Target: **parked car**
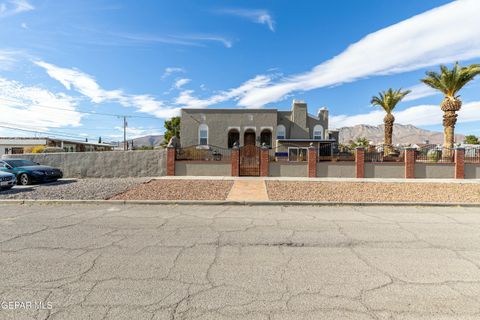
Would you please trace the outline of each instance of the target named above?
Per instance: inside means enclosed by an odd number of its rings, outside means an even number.
[[[29,160],[21,159],[4,159],[0,161],[0,170],[6,172],[14,174],[17,178],[17,183],[23,185],[27,185],[33,183],[52,182],[57,180],[63,177],[63,172],[59,169],[47,166],[43,166],[38,163],[33,162]]]
[[[0,171],[0,190],[7,190],[12,188],[16,183],[17,182],[16,177],[15,175],[7,172],[4,172]]]

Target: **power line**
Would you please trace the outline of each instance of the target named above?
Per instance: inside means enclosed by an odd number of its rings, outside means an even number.
[[[45,134],[51,136],[57,136],[71,138],[82,140],[86,139],[85,138],[85,137],[76,136],[68,134],[59,133],[53,132],[48,132],[37,130],[30,129],[26,129],[8,126],[2,125],[0,125],[0,128],[4,128],[18,131],[29,132]]]
[[[31,106],[50,109],[59,110],[70,112],[74,112],[78,113],[94,115],[105,116],[118,117],[122,117],[139,118],[154,119],[159,120],[159,118],[150,116],[130,115],[126,116],[126,115],[97,112],[82,111],[78,110],[73,110],[65,108],[48,106],[43,105],[39,104],[27,103],[20,101],[0,97],[0,100],[16,103],[20,105],[27,106]]]

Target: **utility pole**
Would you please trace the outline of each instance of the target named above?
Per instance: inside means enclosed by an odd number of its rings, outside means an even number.
[[[123,116],[124,124],[124,151],[127,151],[128,149],[126,135],[127,123],[126,116]]]

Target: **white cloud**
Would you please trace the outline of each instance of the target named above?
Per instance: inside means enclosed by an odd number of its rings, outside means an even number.
[[[22,24],[21,22],[21,27],[24,29],[29,29],[28,25],[26,24],[28,23],[23,22]]]
[[[218,13],[237,16],[246,18],[256,23],[263,24],[267,25],[269,29],[273,32],[275,31],[275,22],[271,14],[267,10],[259,9],[249,9],[233,8],[225,9],[217,10]]]
[[[127,94],[122,90],[106,90],[99,86],[95,79],[91,76],[78,70],[74,69],[63,68],[41,61],[34,61],[35,64],[45,69],[49,76],[58,81],[69,90],[75,90],[87,97],[93,102],[98,104],[108,102],[115,102],[120,104],[125,107],[135,107],[138,111],[150,114],[160,118],[169,118],[179,114],[179,108],[165,106],[163,101],[157,100],[150,95],[145,94],[141,95],[135,95]]]
[[[443,112],[441,110],[439,105],[417,105],[394,113],[396,123],[405,124],[411,124],[417,126],[441,125]],[[352,126],[360,124],[375,125],[383,124],[383,119],[385,115],[385,112],[380,110],[375,110],[364,114],[350,115],[343,115],[331,116],[329,126],[332,128],[339,128],[347,126]],[[467,122],[480,121],[480,101],[472,101],[474,102],[464,103],[459,113],[458,119],[458,123],[463,123]]]
[[[260,107],[270,103],[280,101],[293,92],[298,91],[305,91],[354,81],[368,76],[395,74],[414,70],[443,63],[448,63],[480,57],[480,38],[477,33],[480,28],[480,0],[458,0],[431,10],[370,34],[352,45],[335,57],[318,65],[311,70],[304,73],[284,77],[274,82],[251,89],[234,98],[241,107]],[[455,23],[445,23],[445,21],[455,21]]]
[[[178,89],[187,84],[192,81],[190,80],[192,79],[185,78],[184,78],[177,80],[175,83],[175,88],[177,88]]]
[[[56,128],[70,126],[80,126],[82,115],[76,111],[76,103],[75,99],[62,93],[53,93],[45,89],[34,86],[26,86],[19,82],[0,77],[0,103],[2,106],[2,112],[1,123],[26,124],[30,126],[35,126],[40,130],[46,130],[49,128]],[[40,106],[45,106],[60,109],[47,109]]]
[[[239,99],[254,88],[260,88],[266,86],[270,82],[272,78],[268,76],[263,75],[259,75],[254,78],[249,80],[244,83],[239,87],[224,91],[205,99],[198,98],[193,96],[194,90],[186,90],[182,91],[176,99],[175,104],[182,107],[193,108],[203,108],[207,107],[226,101],[233,99],[234,101]]]
[[[28,1],[24,0],[8,0],[10,1],[1,2],[0,5],[0,18],[2,18],[15,15],[24,12],[30,11],[35,9],[33,5],[31,5]]]
[[[176,73],[184,73],[186,72],[185,69],[178,67],[166,67],[164,73],[161,78],[162,79],[164,79],[170,76],[171,74]]]
[[[18,53],[18,51],[12,50],[0,49],[0,70],[11,70],[17,60],[16,57]]]
[[[233,41],[225,36],[214,34],[181,34],[159,35],[138,34],[126,33],[119,33],[97,32],[96,33],[104,38],[117,40],[117,42],[113,43],[104,39],[99,43],[103,42],[109,44],[122,44],[122,42],[131,43],[163,44],[168,44],[186,46],[190,46],[205,47],[207,42],[216,42],[220,43],[227,48],[231,48],[233,45]]]

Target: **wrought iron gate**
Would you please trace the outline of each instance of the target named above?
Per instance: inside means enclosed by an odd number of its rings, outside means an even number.
[[[260,176],[260,148],[254,145],[247,145],[240,148],[239,152],[240,164],[240,168],[239,176]]]

